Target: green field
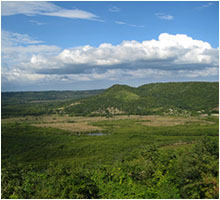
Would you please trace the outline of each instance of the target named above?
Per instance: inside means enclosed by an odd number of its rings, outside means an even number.
[[[190,110],[186,112],[151,114],[147,115],[142,113],[137,114],[113,113],[120,107],[113,107],[105,113],[97,113],[92,118],[91,114],[80,116],[76,113],[55,112],[60,109],[64,111],[79,105],[86,105],[96,99],[104,98],[110,94],[108,89],[106,94],[88,93],[94,96],[83,99],[75,94],[74,99],[63,99],[60,93],[60,99],[47,99],[44,92],[44,99],[33,103],[34,96],[27,94],[20,104],[16,96],[3,98],[2,108],[1,149],[1,195],[3,199],[11,198],[28,199],[49,198],[68,199],[88,198],[115,199],[140,199],[145,198],[150,199],[219,199],[219,118],[217,114],[210,111],[218,104],[216,99],[212,100],[210,104],[208,98],[198,106],[201,110],[201,105],[206,106],[208,112],[197,112]],[[121,93],[116,92],[111,103],[121,101],[123,109],[123,101],[128,102],[139,101],[142,97],[137,94],[133,94],[127,90]],[[78,101],[84,101],[85,103],[77,104]],[[12,110],[17,107],[17,111]],[[127,87],[123,86],[123,90]]]

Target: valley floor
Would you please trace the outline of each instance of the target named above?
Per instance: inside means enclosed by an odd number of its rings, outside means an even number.
[[[219,121],[218,116],[201,116],[191,117],[148,115],[121,115],[110,117],[82,117],[63,115],[41,115],[35,116],[17,117],[2,119],[2,198],[111,198],[187,198],[218,198],[218,155]]]
[[[38,127],[49,127],[56,128],[72,132],[82,132],[86,131],[87,132],[98,131],[103,130],[103,127],[94,125],[94,122],[107,122],[111,121],[112,122],[120,120],[130,120],[136,123],[136,124],[140,124],[145,126],[160,127],[164,127],[196,123],[202,125],[214,124],[214,122],[207,120],[207,115],[202,115],[195,117],[181,116],[183,117],[177,116],[171,116],[149,115],[118,115],[111,117],[89,117],[61,115],[52,115],[44,115],[35,117],[35,116],[18,117],[2,119],[2,124],[13,122],[20,123],[24,122]],[[214,118],[219,116],[214,114]]]

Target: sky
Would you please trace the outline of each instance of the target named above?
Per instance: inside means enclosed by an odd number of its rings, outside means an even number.
[[[135,87],[145,84],[155,82],[196,81],[219,81],[219,1],[165,1],[161,2],[151,1],[128,2],[107,1],[103,2],[73,1],[1,1],[1,42],[2,48],[1,75],[1,91],[83,90],[107,88],[114,84],[125,84]]]

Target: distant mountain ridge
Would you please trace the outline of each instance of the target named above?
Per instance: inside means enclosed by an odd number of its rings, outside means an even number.
[[[156,83],[146,84],[136,88],[125,85],[121,85],[117,84],[107,89],[102,93],[97,95],[80,100],[78,103],[73,105],[74,106],[69,106],[64,109],[65,112],[75,115],[88,115],[92,116],[97,115],[130,114],[150,114],[173,113],[182,113],[193,112],[204,113],[215,112],[219,105],[219,82],[171,82],[169,83]]]
[[[2,102],[5,104],[10,104],[25,103],[29,102],[28,103],[35,101],[47,101],[64,100],[68,100],[72,99],[72,100],[84,98],[102,93],[103,91],[104,93],[104,89],[99,89],[101,90],[94,90],[74,91],[36,91],[16,92],[2,92]]]

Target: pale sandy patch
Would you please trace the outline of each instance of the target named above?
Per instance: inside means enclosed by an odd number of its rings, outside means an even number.
[[[180,117],[162,116],[153,115],[151,116],[144,116],[140,118],[141,120],[142,118],[143,122],[137,122],[137,123],[148,126],[153,126],[157,127],[162,126],[170,126],[183,125],[187,123],[198,123],[202,125],[213,124],[213,122],[201,120],[197,118],[193,117]]]
[[[68,131],[74,132],[78,132],[93,131],[101,131],[102,129],[102,128],[95,126],[89,125],[85,122],[80,122],[82,123],[52,123],[36,124],[32,124],[33,126],[42,127],[47,127],[56,128]]]

